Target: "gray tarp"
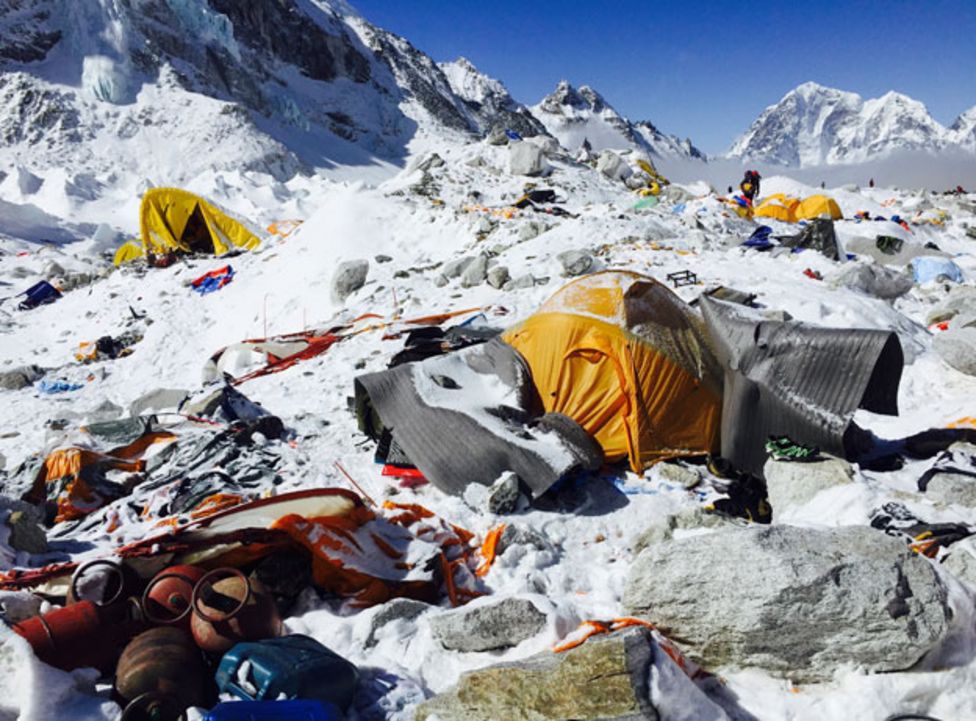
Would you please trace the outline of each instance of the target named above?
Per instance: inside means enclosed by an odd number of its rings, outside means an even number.
[[[580,427],[566,416],[545,415],[540,421],[540,405],[527,364],[515,350],[497,338],[486,343],[383,371],[360,376],[355,380],[358,400],[365,393],[384,427],[392,431],[393,440],[430,482],[446,493],[460,495],[471,482],[490,486],[502,473],[513,470],[537,498],[568,472],[578,468],[597,469],[602,463],[602,450]]]
[[[895,333],[876,330],[822,328],[798,322],[765,321],[747,308],[702,296],[700,305],[716,352],[725,369],[721,440],[722,453],[737,469],[761,476],[766,456],[764,445],[769,435],[786,435],[795,441],[816,446],[833,455],[844,457],[843,437],[857,408],[884,414],[897,415],[897,391],[903,367],[903,351]]]

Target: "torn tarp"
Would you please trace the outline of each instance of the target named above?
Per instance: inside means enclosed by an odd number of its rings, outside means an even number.
[[[536,497],[543,493],[559,479],[578,468],[597,469],[602,463],[602,451],[578,424],[566,417],[551,413],[543,416],[527,364],[514,349],[497,339],[451,353],[356,378],[357,409],[362,430],[378,441],[384,428],[391,432],[393,442],[433,484],[446,493],[461,495],[471,482],[490,486],[503,472],[514,471]]]
[[[824,328],[793,321],[784,322],[764,320],[749,309],[703,296],[700,304],[716,352],[725,369],[721,440],[722,454],[739,470],[761,476],[766,456],[764,444],[769,435],[786,435],[797,442],[815,446],[830,454],[845,457],[843,437],[857,408],[890,415],[897,415],[897,392],[903,366],[902,348],[895,332],[877,330]]]

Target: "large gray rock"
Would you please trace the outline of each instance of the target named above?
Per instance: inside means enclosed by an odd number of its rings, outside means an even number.
[[[369,270],[369,261],[364,259],[359,259],[342,262],[338,265],[332,279],[332,297],[339,302],[343,301],[349,296],[364,286]]]
[[[36,365],[30,365],[26,366],[20,366],[0,373],[0,389],[13,390],[18,390],[30,386],[44,375],[44,370]]]
[[[675,530],[731,528],[738,528],[747,527],[748,522],[742,519],[707,511],[702,506],[693,506],[657,519],[635,538],[632,544],[632,552],[638,554],[648,546],[673,540]]]
[[[492,288],[501,289],[510,279],[510,274],[508,268],[504,266],[496,266],[488,270],[487,275],[487,282]]]
[[[574,277],[582,275],[586,273],[592,268],[594,261],[593,257],[589,254],[583,251],[573,250],[569,250],[557,254],[557,260],[562,264],[564,275],[568,277]]]
[[[469,264],[475,260],[475,256],[464,256],[460,258],[454,259],[445,263],[442,270],[442,275],[448,279],[452,279],[460,277]]]
[[[951,616],[945,589],[928,560],[910,551],[903,542],[868,527],[847,527],[822,530],[785,526],[727,530],[648,546],[634,561],[623,598],[624,613],[646,617],[666,634],[680,641],[682,648],[704,667],[757,668],[802,683],[828,681],[840,665],[852,664],[870,671],[906,670],[946,637]]]
[[[948,556],[943,563],[943,568],[947,570],[960,580],[976,588],[976,541],[969,537],[952,545]]]
[[[826,456],[819,460],[804,462],[786,461],[769,459],[763,469],[767,487],[767,496],[772,509],[774,523],[784,511],[805,504],[821,491],[826,489],[853,483],[854,473],[851,464],[842,459]]]
[[[560,144],[554,137],[546,135],[538,135],[527,139],[524,141],[533,144],[540,148],[546,156],[554,156],[559,155],[562,151]]]
[[[512,647],[540,632],[546,626],[546,614],[541,611],[529,599],[508,597],[484,604],[466,606],[430,617],[429,622],[434,636],[446,649],[468,652],[477,652]]]
[[[544,222],[537,220],[529,220],[520,228],[518,236],[520,241],[527,241],[540,235],[547,230]]]
[[[627,163],[617,154],[611,150],[604,150],[598,158],[596,168],[600,173],[613,180],[626,181],[634,172]]]
[[[677,666],[654,642],[647,628],[633,628],[607,636],[592,638],[576,648],[557,654],[548,650],[524,660],[471,671],[463,675],[454,688],[421,704],[415,714],[415,721],[644,721],[727,721],[727,717]]]
[[[976,375],[976,320],[971,320],[971,317],[964,318],[958,316],[950,322],[948,330],[936,334],[933,338],[932,345],[937,354],[949,365],[959,371],[968,375]]]
[[[475,287],[486,281],[488,260],[487,256],[483,255],[478,255],[467,265],[461,275],[461,286],[465,288]]]
[[[928,481],[925,491],[925,496],[930,500],[950,504],[957,504],[976,509],[976,480],[973,476],[957,473],[946,472],[936,474]]]
[[[509,162],[510,172],[514,175],[537,176],[542,175],[547,168],[544,149],[533,143],[523,141],[509,144]]]
[[[376,645],[378,641],[377,636],[380,630],[388,624],[401,620],[412,621],[434,607],[421,601],[407,598],[396,598],[385,603],[371,618],[369,631],[363,647],[370,648]]]

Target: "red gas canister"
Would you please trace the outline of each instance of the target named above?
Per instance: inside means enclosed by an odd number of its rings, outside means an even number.
[[[13,630],[27,640],[40,660],[65,671],[85,667],[94,667],[106,675],[111,673],[124,646],[142,627],[140,623],[130,618],[120,620],[117,610],[100,607],[90,601],[83,600],[26,620],[13,626]]]
[[[190,630],[193,591],[194,587],[207,573],[197,566],[187,565],[177,565],[165,569],[155,576],[147,586],[142,597],[142,611],[146,620],[153,624],[178,626]]]
[[[284,628],[272,597],[257,579],[250,579],[237,569],[225,568],[211,571],[198,582],[193,590],[191,628],[193,636],[200,648],[210,653],[223,654],[240,641],[253,641],[280,636]]]

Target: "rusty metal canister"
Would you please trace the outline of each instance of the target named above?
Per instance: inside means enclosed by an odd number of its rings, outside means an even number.
[[[193,591],[194,587],[207,574],[202,568],[190,565],[176,565],[165,569],[156,575],[145,588],[141,604],[144,617],[152,624],[177,626],[190,630]]]
[[[237,569],[225,568],[211,571],[198,582],[193,590],[191,629],[195,640],[201,649],[214,654],[223,654],[240,641],[253,641],[280,636],[284,629],[272,596],[258,580],[250,579]]]
[[[39,616],[27,619],[13,626],[13,630],[27,640],[40,660],[65,671],[85,667],[94,667],[106,675],[111,673],[123,647],[143,627],[137,621],[130,619],[120,621],[116,610],[98,606],[89,600],[82,600]]]
[[[164,626],[147,630],[136,637],[126,646],[119,659],[116,673],[115,690],[125,707],[123,719],[145,719],[155,721],[176,721],[188,706],[204,706],[207,702],[206,675],[202,657],[190,634],[184,629]]]

